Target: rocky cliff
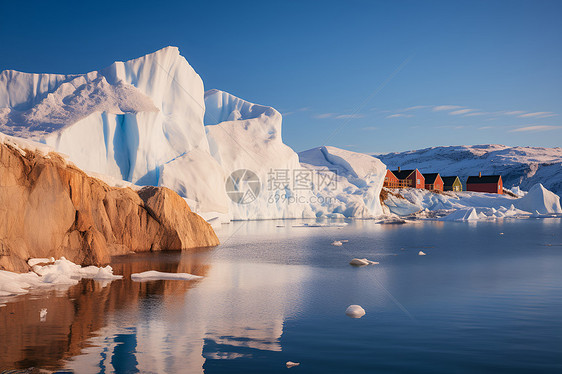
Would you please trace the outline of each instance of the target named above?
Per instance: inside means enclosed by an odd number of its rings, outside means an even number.
[[[26,260],[33,257],[63,257],[83,265],[99,265],[109,262],[111,256],[131,252],[153,251],[165,249],[175,250],[218,245],[219,241],[210,225],[191,210],[185,201],[173,191],[162,187],[145,187],[138,191],[127,188],[116,188],[88,175],[64,159],[60,154],[34,148],[36,143],[28,143],[30,147],[23,146],[14,139],[0,134],[0,269],[15,271],[28,271]]]

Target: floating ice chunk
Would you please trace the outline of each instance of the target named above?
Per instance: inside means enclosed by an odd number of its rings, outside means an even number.
[[[419,250],[418,255],[423,256],[427,255],[426,254],[425,252],[421,251],[420,252]]]
[[[47,312],[47,308],[42,308],[40,311],[40,322],[45,322],[46,320]]]
[[[55,261],[54,258],[29,259],[28,264],[32,265],[33,272],[23,273],[16,273],[0,270],[0,297],[3,297],[28,293],[31,288],[40,288],[61,287],[66,288],[78,284],[81,278],[87,278],[102,279],[106,281],[122,278],[120,275],[113,275],[113,269],[109,266],[101,268],[93,266],[83,267],[63,258]],[[46,262],[51,262],[47,265],[39,265]],[[5,300],[0,300],[3,304]]]
[[[341,246],[343,245],[342,241],[341,241],[335,240],[337,241],[332,242],[331,245],[334,246]]]
[[[74,285],[79,283],[79,280],[77,279],[70,278],[67,274],[55,272],[50,272],[52,273],[47,273],[41,277],[42,283],[50,284],[65,285]]]
[[[152,270],[151,271],[147,271],[140,273],[135,273],[130,276],[133,281],[140,281],[163,280],[194,280],[203,278],[204,277],[186,273],[172,273],[160,272]]]
[[[500,232],[499,235],[504,235],[504,233],[502,232]]]
[[[299,363],[293,362],[291,361],[287,361],[286,363],[286,367],[289,368],[296,367],[294,366],[298,366],[301,364]]]
[[[365,258],[361,259],[355,258],[350,261],[350,265],[355,266],[362,266],[374,264],[379,264],[379,262],[376,262],[368,260]]]
[[[94,280],[105,281],[109,280],[120,279],[124,277],[121,275],[115,275],[113,274],[113,270],[111,266],[107,265],[107,266],[102,268],[98,268],[96,274],[92,277]]]
[[[357,305],[350,305],[346,310],[346,315],[352,318],[359,318],[363,317],[366,313],[364,309],[361,306]]]
[[[343,240],[339,240],[341,241],[339,242],[346,243],[350,241],[346,239],[342,239]]]
[[[450,214],[446,216],[441,218],[440,220],[447,221],[468,221],[477,220],[481,218],[478,214],[475,208],[464,208],[457,210]]]

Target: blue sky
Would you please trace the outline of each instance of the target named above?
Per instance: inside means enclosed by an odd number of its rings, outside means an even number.
[[[250,101],[275,107],[284,114],[284,141],[298,151],[321,145],[332,145],[361,152],[382,153],[442,145],[494,143],[554,147],[562,144],[562,1],[338,1],[218,2],[212,1],[163,3],[138,1],[125,4],[118,2],[3,2],[0,17],[0,70],[11,69],[30,72],[79,73],[99,69],[119,60],[135,58],[168,45],[176,45],[203,79],[206,87],[222,89]]]

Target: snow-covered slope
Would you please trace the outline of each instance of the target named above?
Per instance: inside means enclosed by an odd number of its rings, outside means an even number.
[[[464,184],[468,175],[477,175],[479,171],[485,174],[501,174],[505,187],[519,186],[524,190],[529,190],[533,185],[540,183],[558,195],[562,196],[562,148],[516,147],[509,147],[502,145],[476,145],[472,146],[456,146],[436,147],[399,153],[393,153],[376,156],[392,170],[399,166],[404,169],[417,168],[422,172],[438,172],[442,175],[459,175]]]

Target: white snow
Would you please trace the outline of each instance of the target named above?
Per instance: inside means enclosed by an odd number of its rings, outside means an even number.
[[[371,261],[365,258],[361,259],[357,258],[355,258],[351,260],[349,264],[353,266],[364,266],[374,264],[379,264],[379,262]]]
[[[505,195],[471,192],[446,192],[437,194],[423,189],[404,188],[390,190],[402,195],[403,199],[390,193],[385,203],[391,212],[398,215],[407,215],[415,213],[419,216],[433,218],[429,213],[434,212],[439,216],[448,215],[441,220],[458,221],[466,221],[484,219],[513,218],[526,217],[532,214],[546,215],[561,214],[560,197],[549,191],[540,184],[532,187],[529,192],[520,195],[524,197],[516,198]]]
[[[343,242],[341,241],[338,240],[334,241],[330,244],[333,246],[342,246],[343,244]]]
[[[131,279],[134,281],[142,281],[165,280],[194,280],[203,278],[203,277],[187,273],[170,273],[162,272],[151,270],[152,271],[147,271],[140,273],[135,273],[131,274]]]
[[[361,306],[357,305],[351,305],[346,309],[345,314],[348,316],[352,318],[359,318],[363,317],[366,313],[364,309]]]
[[[421,251],[420,252],[419,250],[418,255],[423,256],[427,255],[426,254],[425,252]]]

